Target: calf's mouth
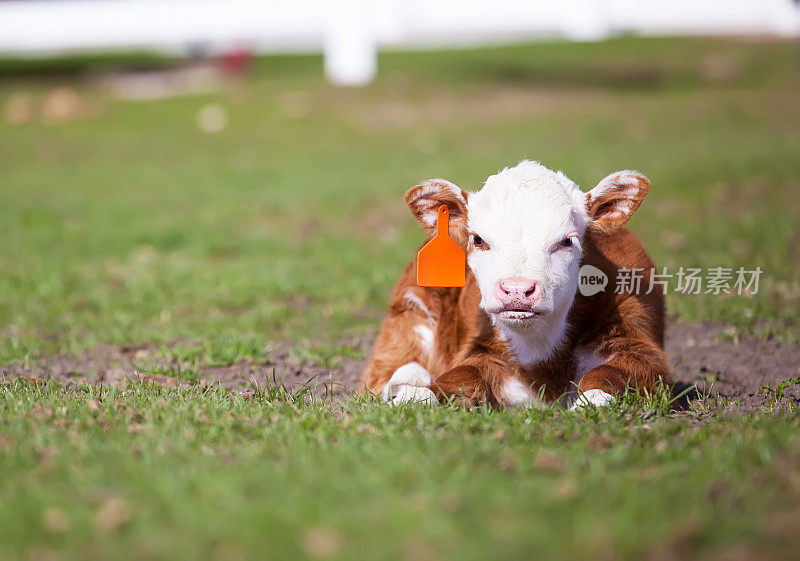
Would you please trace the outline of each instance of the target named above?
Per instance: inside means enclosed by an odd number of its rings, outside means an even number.
[[[501,318],[509,320],[528,320],[540,315],[540,312],[526,308],[507,308],[499,311],[498,314]]]

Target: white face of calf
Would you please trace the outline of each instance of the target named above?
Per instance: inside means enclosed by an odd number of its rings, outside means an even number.
[[[470,194],[443,180],[429,180],[406,193],[406,202],[428,232],[432,233],[435,224],[437,207],[448,204],[451,220],[450,234],[468,253],[468,263],[476,278],[482,296],[481,305],[517,350],[520,361],[530,363],[545,359],[557,346],[566,329],[566,317],[576,295],[584,234],[589,227],[609,234],[628,220],[649,189],[649,182],[643,175],[629,171],[618,172],[605,178],[590,193],[584,193],[561,172],[554,172],[536,162],[525,161],[489,177],[480,191]]]

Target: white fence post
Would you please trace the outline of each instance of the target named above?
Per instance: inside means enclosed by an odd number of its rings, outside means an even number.
[[[377,71],[377,47],[375,34],[371,20],[368,0],[337,0],[330,3],[330,15],[327,25],[324,47],[324,67],[327,78],[336,85],[356,86],[365,85],[373,79]]]

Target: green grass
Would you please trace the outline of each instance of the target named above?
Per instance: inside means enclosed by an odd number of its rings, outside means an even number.
[[[504,411],[411,407],[395,409],[355,400],[341,408],[276,390],[256,394],[250,401],[216,388],[171,390],[140,384],[123,389],[83,387],[65,392],[64,387],[13,381],[0,389],[0,435],[0,555],[9,558],[58,552],[62,558],[167,559],[313,558],[360,559],[610,558],[629,559],[650,555],[698,556],[733,547],[756,547],[762,555],[787,553],[795,538],[790,528],[770,526],[774,520],[796,514],[800,433],[797,416],[756,415],[713,418],[704,423],[624,405],[604,412]]]
[[[383,54],[376,83],[359,91],[326,86],[318,57],[278,57],[259,59],[254,76],[214,94],[137,103],[113,99],[78,80],[72,85],[97,115],[60,124],[0,125],[0,365],[25,364],[103,344],[155,344],[156,352],[188,366],[170,374],[196,382],[199,367],[267,360],[275,345],[289,345],[295,357],[326,365],[362,351],[347,342],[377,329],[393,283],[423,236],[402,203],[404,190],[429,177],[446,177],[466,188],[477,188],[488,175],[527,156],[564,171],[587,189],[614,169],[637,168],[652,178],[653,190],[631,223],[660,267],[762,267],[761,290],[751,297],[669,294],[672,320],[722,322],[730,336],[768,334],[798,343],[800,128],[800,74],[796,44],[723,40],[620,39],[597,44],[544,44],[473,51]],[[315,556],[407,559],[725,557],[756,547],[760,555],[786,554],[797,529],[798,415],[670,415],[657,403],[629,403],[603,413],[391,409],[354,399],[341,409],[275,390],[247,399],[212,388],[167,389],[138,385],[119,390],[9,382],[0,388],[0,558],[222,559]],[[18,60],[0,66],[0,107],[23,89],[41,103],[58,82],[54,76],[25,82]],[[207,103],[223,105],[229,126],[217,135],[201,134],[194,120]],[[68,73],[90,73],[98,60],[68,61]]]

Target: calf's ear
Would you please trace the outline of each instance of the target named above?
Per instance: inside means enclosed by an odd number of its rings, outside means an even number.
[[[636,171],[626,170],[613,173],[602,180],[590,191],[586,195],[586,209],[591,222],[589,227],[593,230],[608,234],[613,232],[622,226],[639,206],[650,189],[650,181],[643,175]]]
[[[460,245],[465,245],[467,236],[467,201],[469,194],[449,181],[442,179],[430,179],[408,190],[405,195],[405,203],[430,237],[435,233],[438,210],[441,205],[447,205],[449,212],[449,234]]]

